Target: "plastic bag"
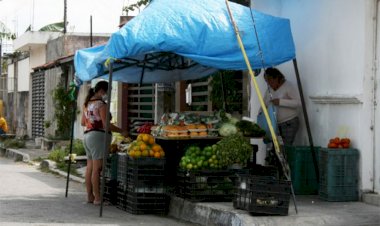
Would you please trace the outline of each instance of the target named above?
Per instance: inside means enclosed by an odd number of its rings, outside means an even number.
[[[258,114],[257,119],[257,123],[262,129],[266,131],[266,139],[270,139],[270,141],[272,141],[272,137],[267,121],[265,116],[263,112],[262,111]],[[268,106],[267,110],[273,127],[275,134],[278,134],[277,119],[276,114],[276,110],[275,106],[271,104],[271,105]]]

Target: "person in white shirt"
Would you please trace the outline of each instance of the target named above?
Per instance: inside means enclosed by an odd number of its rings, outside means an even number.
[[[267,107],[271,102],[276,108],[278,130],[281,137],[285,145],[292,145],[299,127],[299,118],[298,116],[301,103],[299,94],[297,90],[290,82],[286,80],[284,75],[276,68],[267,68],[265,71],[264,78],[268,85],[268,88],[265,94],[264,100]]]

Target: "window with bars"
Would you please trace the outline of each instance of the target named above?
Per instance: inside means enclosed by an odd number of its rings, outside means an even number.
[[[154,119],[155,92],[155,88],[154,84],[144,84],[140,85],[136,84],[129,84],[128,87],[128,118],[131,123],[138,121],[153,121]]]
[[[43,137],[44,135],[44,118],[45,118],[44,114],[45,98],[45,86],[44,88],[45,81],[45,77],[44,72],[37,72],[32,74],[32,137]]]

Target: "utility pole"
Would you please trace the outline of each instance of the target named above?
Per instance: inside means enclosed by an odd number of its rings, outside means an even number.
[[[2,74],[2,38],[0,38],[0,78]]]
[[[63,33],[66,34],[67,28],[66,30],[67,18],[67,0],[64,0],[64,24]]]

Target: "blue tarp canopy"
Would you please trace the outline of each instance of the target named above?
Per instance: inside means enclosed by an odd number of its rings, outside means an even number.
[[[78,50],[74,58],[76,77],[82,81],[87,81],[100,77],[106,77],[109,72],[105,63],[108,59],[112,59],[114,71],[112,80],[130,83],[150,83],[197,79],[208,75],[218,70],[247,70],[224,0],[153,0],[141,13],[130,21],[119,30],[112,34],[107,44],[100,46]],[[272,67],[295,58],[295,49],[291,32],[289,20],[268,15],[235,3],[230,3],[230,7],[244,44],[253,69]],[[263,61],[262,59],[258,42],[261,46]],[[258,35],[256,37],[254,24]]]

